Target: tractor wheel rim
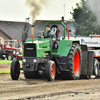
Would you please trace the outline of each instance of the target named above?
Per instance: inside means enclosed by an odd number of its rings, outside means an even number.
[[[11,60],[11,56],[9,56],[8,59]]]
[[[55,74],[55,66],[53,64],[51,67],[51,77],[53,78]]]
[[[80,64],[80,58],[79,53],[80,52],[76,51],[74,56],[73,65],[74,69],[74,73],[77,74],[79,70]]]
[[[18,76],[17,70],[18,66],[18,62],[15,66],[15,75]]]

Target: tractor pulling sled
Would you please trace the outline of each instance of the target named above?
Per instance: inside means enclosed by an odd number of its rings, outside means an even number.
[[[88,50],[88,46],[84,44],[81,44],[80,40],[74,40],[76,39],[71,40],[71,38],[69,41],[69,30],[67,30],[66,26],[61,22],[49,22],[44,26],[44,30],[46,33],[46,26],[51,24],[54,31],[56,31],[56,41],[55,39],[54,43],[52,38],[43,38],[46,36],[41,36],[41,38],[35,39],[33,37],[34,35],[33,28],[32,26],[32,39],[27,39],[23,46],[23,55],[22,64],[22,68],[20,68],[20,64],[18,59],[14,59],[11,64],[11,70],[10,68],[11,74],[11,78],[14,80],[18,80],[20,74],[20,70],[22,70],[24,71],[24,75],[26,79],[32,78],[36,78],[41,76],[44,74],[45,74],[48,81],[53,81],[57,75],[60,75],[62,79],[69,79],[73,80],[83,78],[91,77],[91,75],[95,75],[96,77],[100,76],[99,65],[100,58],[99,56],[97,57],[94,56],[94,50]],[[59,31],[57,24],[59,24],[63,26],[64,30],[64,35],[62,39],[58,39]],[[66,39],[66,31],[68,31],[68,39]],[[98,48],[96,48],[97,51],[100,47]],[[53,43],[53,47],[52,44],[52,42]]]

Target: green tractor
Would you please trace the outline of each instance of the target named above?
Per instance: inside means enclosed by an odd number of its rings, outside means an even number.
[[[85,50],[86,46],[85,47],[81,45],[79,40],[72,40],[66,39],[66,31],[70,32],[69,31],[66,27],[62,22],[48,22],[44,27],[44,33],[46,30],[46,26],[51,24],[52,26],[53,24],[52,29],[55,29],[56,26],[56,35],[59,34],[58,28],[57,24],[59,24],[63,26],[64,30],[64,34],[63,38],[58,38],[58,35],[55,41],[53,43],[53,47],[52,44],[52,38],[44,38],[44,36],[41,37],[43,38],[33,39],[27,39],[23,46],[23,55],[22,64],[22,68],[20,68],[20,64],[18,59],[14,59],[11,64],[11,78],[14,80],[18,80],[20,74],[20,70],[22,70],[24,71],[24,75],[26,79],[33,78],[37,78],[41,76],[42,74],[46,74],[45,75],[48,81],[52,81],[55,80],[55,79],[58,74],[60,75],[62,79],[78,79],[81,77],[82,73],[82,50],[86,51]],[[84,70],[84,67],[83,68]]]

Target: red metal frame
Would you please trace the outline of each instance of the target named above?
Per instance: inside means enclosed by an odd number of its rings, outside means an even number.
[[[68,40],[69,40],[70,35],[70,31],[71,30],[67,30],[67,28],[66,26],[66,31],[68,31]]]

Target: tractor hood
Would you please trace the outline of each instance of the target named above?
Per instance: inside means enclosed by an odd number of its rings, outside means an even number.
[[[26,57],[38,58],[45,57],[45,52],[50,51],[51,51],[50,46],[51,48],[51,44],[50,39],[46,38],[47,39],[43,39],[39,38],[40,39],[34,39],[34,42],[32,42],[32,39],[27,39],[25,43],[24,42],[24,46],[23,57],[27,58]]]

